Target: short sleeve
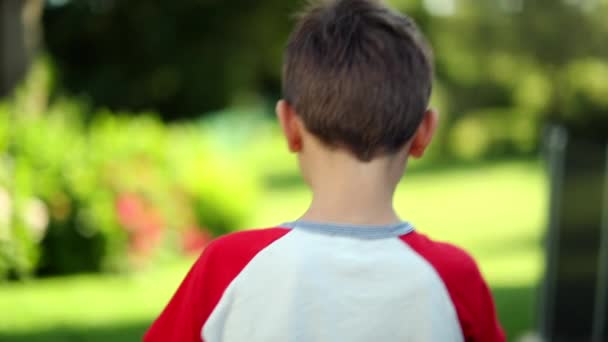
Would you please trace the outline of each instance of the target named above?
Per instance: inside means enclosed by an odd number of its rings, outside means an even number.
[[[227,235],[214,241],[208,246],[195,263],[166,307],[144,336],[144,342],[167,342],[171,341],[188,342],[202,341],[201,330],[228,286],[254,257],[262,250],[289,232],[289,229],[281,228],[267,228],[269,229],[254,230],[239,232]]]
[[[473,258],[463,250],[450,244],[432,241],[424,235],[414,232],[401,237],[401,240],[407,244],[428,262],[432,265],[444,283],[456,310],[464,337],[466,342],[505,342],[506,338],[498,320],[492,295]]]
[[[210,277],[211,261],[212,248],[207,248],[204,252],[194,264],[174,295],[161,314],[149,329],[145,335],[143,341],[148,342],[175,341],[182,341],[186,342],[195,341],[202,341],[200,334],[201,329],[205,321],[209,314],[205,308],[210,306],[208,295],[208,290],[206,286]]]
[[[502,342],[506,341],[506,337],[497,317],[494,301],[490,290],[479,270],[477,265],[473,262],[472,275],[470,279],[470,284],[473,289],[470,295],[466,295],[467,299],[462,302],[467,307],[462,309],[469,312],[463,318],[466,322],[467,329],[464,332],[466,342]]]

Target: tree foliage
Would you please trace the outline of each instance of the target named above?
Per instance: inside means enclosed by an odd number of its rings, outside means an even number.
[[[477,131],[490,142],[486,153],[520,152],[533,150],[544,122],[557,121],[601,137],[608,129],[608,28],[605,24],[608,7],[607,1],[525,0],[391,0],[391,4],[414,17],[428,36],[435,49],[437,70],[434,104],[444,112],[444,127],[438,143],[449,153],[453,141]],[[291,13],[304,2],[295,0],[233,1],[192,0],[188,1],[138,0],[130,1],[89,0],[71,1],[60,7],[47,6],[44,18],[46,44],[58,67],[62,83],[69,91],[87,96],[94,105],[133,110],[152,109],[159,111],[165,119],[187,118],[230,105],[244,98],[275,99],[280,91],[280,64],[283,45],[292,24]]]
[[[117,109],[143,110],[152,109],[159,111],[167,119],[186,118],[227,106],[238,94],[254,88],[262,92],[276,90],[283,42],[289,29],[289,14],[292,9],[288,2],[276,0],[256,1],[175,1],[153,0],[117,1],[73,1],[59,7],[48,6],[44,16],[45,40],[48,49],[58,65],[64,86],[72,92],[85,94],[96,105]]]

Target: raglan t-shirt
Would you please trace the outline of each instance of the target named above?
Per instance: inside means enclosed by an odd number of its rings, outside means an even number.
[[[353,226],[297,221],[273,228],[238,232],[217,239],[208,246],[194,265],[167,306],[145,335],[144,341],[267,342],[392,341],[435,342],[468,341],[495,342],[505,341],[505,336],[498,322],[491,294],[473,259],[461,249],[446,243],[436,242],[415,231],[409,223],[380,226]]]

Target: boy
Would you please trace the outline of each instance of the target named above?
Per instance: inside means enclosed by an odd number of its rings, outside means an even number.
[[[432,84],[432,60],[425,42],[412,21],[372,0],[333,0],[314,6],[302,15],[288,42],[284,67],[284,100],[279,101],[276,110],[290,150],[297,154],[302,175],[314,194],[311,206],[299,220],[273,228],[240,232],[223,237],[210,244],[193,267],[164,311],[146,334],[144,341],[252,341],[256,342],[291,341],[403,341],[426,342],[472,341],[493,342],[506,340],[496,317],[491,295],[473,259],[457,247],[433,241],[415,231],[411,225],[399,219],[393,208],[392,197],[409,157],[421,157],[431,140],[438,122],[437,113],[427,109]]]

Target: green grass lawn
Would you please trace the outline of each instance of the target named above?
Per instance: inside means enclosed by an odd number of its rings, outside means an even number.
[[[531,161],[512,161],[466,167],[448,168],[433,168],[415,167],[399,187],[396,199],[397,208],[403,218],[413,223],[418,230],[436,239],[453,242],[468,250],[477,260],[493,291],[501,320],[512,340],[533,326],[535,289],[543,268],[540,242],[543,229],[546,209],[546,187],[540,162]],[[186,260],[130,276],[110,276],[90,275],[38,280],[23,284],[0,285],[0,341],[139,341],[143,332],[168,300],[193,260]],[[296,180],[268,188],[259,204],[251,225],[258,227],[270,226],[296,218],[303,212],[310,195],[300,182]]]

